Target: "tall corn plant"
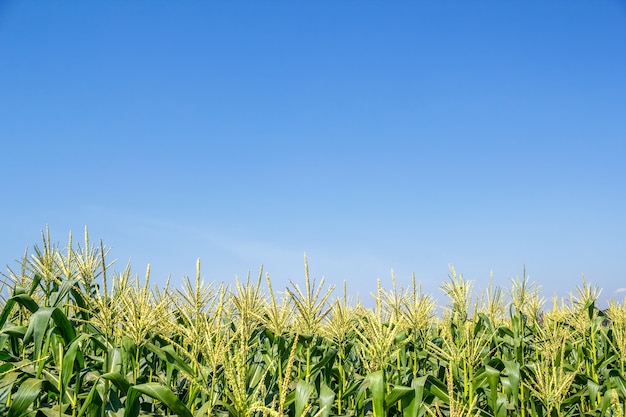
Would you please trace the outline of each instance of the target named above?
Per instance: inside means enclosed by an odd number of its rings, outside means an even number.
[[[376,304],[375,310],[366,310],[355,327],[358,338],[357,350],[367,373],[365,383],[371,394],[371,405],[374,417],[384,417],[386,413],[386,405],[390,405],[390,401],[385,402],[388,393],[387,378],[389,365],[392,361],[397,349],[396,338],[398,330],[397,318],[384,309],[384,294],[381,286],[380,279],[377,279],[377,292],[374,296]]]
[[[410,364],[412,376],[412,381],[428,372],[429,366],[428,356],[425,349],[434,321],[436,304],[434,299],[431,295],[423,293],[421,283],[417,284],[415,274],[412,274],[411,286],[402,299],[400,304],[401,312],[400,326],[403,331],[408,333],[408,340],[404,347],[411,359]]]
[[[356,361],[354,349],[356,338],[355,327],[359,320],[359,310],[360,304],[353,305],[349,302],[346,287],[346,283],[344,281],[343,297],[336,299],[332,305],[330,313],[322,328],[322,334],[328,340],[337,348],[337,358],[335,362],[334,368],[337,372],[335,387],[336,387],[336,398],[335,402],[337,414],[342,415],[349,406],[346,397],[346,393],[355,392],[358,384],[355,380],[354,376],[357,371],[355,364]]]
[[[179,371],[182,377],[178,390],[182,393],[187,408],[196,416],[211,416],[216,405],[220,399],[223,384],[223,361],[227,351],[229,351],[231,342],[230,326],[231,322],[227,314],[227,289],[222,285],[205,284],[201,279],[200,264],[198,260],[196,278],[193,283],[186,279],[183,289],[174,300],[174,315],[178,319],[172,324],[174,336],[169,341],[183,361]]]
[[[291,376],[286,374],[286,369],[288,373],[290,369],[289,361],[295,360],[295,349],[293,356],[291,347],[296,338],[291,334],[293,323],[293,317],[294,313],[291,298],[287,292],[283,292],[280,303],[273,289],[270,275],[266,272],[266,280],[269,292],[269,296],[261,300],[261,304],[255,307],[253,312],[262,330],[262,334],[259,339],[261,355],[269,371],[266,377],[268,389],[272,398],[283,397],[280,386],[282,382]],[[284,401],[280,404],[285,405]]]
[[[308,263],[305,253],[304,259],[305,273],[305,287],[303,291],[298,284],[291,282],[291,288],[286,289],[296,309],[296,314],[295,324],[301,332],[302,350],[304,355],[303,362],[303,379],[306,384],[311,382],[313,371],[312,366],[313,354],[318,353],[317,345],[321,342],[320,335],[323,321],[330,312],[330,308],[328,304],[328,300],[334,290],[334,286],[330,286],[324,293],[324,277],[316,288],[316,281],[310,278]]]

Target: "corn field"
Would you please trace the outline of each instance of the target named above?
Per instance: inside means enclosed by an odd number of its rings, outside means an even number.
[[[150,271],[136,276],[129,266],[115,273],[103,243],[91,244],[87,233],[76,246],[70,237],[67,247],[52,243],[48,232],[15,269],[8,268],[0,287],[0,415],[11,417],[130,417],[141,416],[217,417],[440,416],[540,416],[626,416],[626,305],[612,301],[605,311],[596,306],[600,289],[583,281],[568,298],[545,302],[537,286],[524,277],[512,280],[509,290],[491,286],[481,292],[453,269],[441,288],[449,300],[442,315],[433,297],[422,292],[414,276],[408,288],[397,286],[393,275],[387,290],[379,283],[371,309],[341,293],[310,278],[306,259],[304,280],[275,292],[268,273],[227,284],[202,282],[199,261],[195,279],[186,278],[180,288],[150,286]]]

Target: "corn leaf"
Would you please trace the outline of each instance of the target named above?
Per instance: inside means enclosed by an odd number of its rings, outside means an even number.
[[[374,417],[385,417],[385,376],[384,371],[380,370],[370,373],[367,378],[369,381],[372,399],[372,405]]]
[[[393,385],[389,393],[385,397],[385,408],[387,409],[398,402],[406,397],[414,397],[415,393],[414,388],[410,387],[398,385]]]
[[[295,395],[295,417],[301,417],[308,404],[309,399],[312,394],[315,390],[315,387],[311,384],[303,380],[299,380],[296,386]]]
[[[125,395],[127,394],[130,387],[130,383],[128,381],[124,376],[119,373],[115,372],[107,373],[100,377],[113,383],[118,390],[119,390]]]
[[[29,378],[20,384],[20,386],[13,399],[10,407],[8,411],[7,417],[20,417],[25,414],[30,406],[39,395],[40,393],[43,381],[41,379]]]
[[[319,398],[319,404],[321,412],[320,417],[329,417],[332,406],[334,402],[335,396],[335,392],[324,383],[323,382],[320,389]]]
[[[170,389],[157,383],[148,383],[136,385],[129,388],[126,403],[124,417],[137,417],[139,414],[139,397],[143,394],[161,402],[173,413],[181,417],[193,417],[191,412],[189,410],[176,396]]]

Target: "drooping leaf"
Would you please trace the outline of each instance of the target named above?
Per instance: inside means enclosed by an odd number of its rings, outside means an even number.
[[[35,358],[39,358],[41,354],[41,350],[43,346],[44,337],[47,332],[48,326],[51,318],[55,322],[56,326],[66,343],[70,343],[76,336],[74,328],[63,311],[55,307],[43,307],[34,312],[30,319],[28,328],[24,338],[25,343],[29,342],[31,337],[34,337],[35,349]]]
[[[110,373],[102,374],[102,378],[109,381],[113,383],[117,389],[121,391],[125,396],[130,388],[130,384],[124,376],[119,373],[115,372]]]
[[[180,417],[193,417],[191,412],[189,410],[176,396],[169,388],[157,383],[150,382],[148,383],[136,385],[129,388],[126,400],[126,405],[124,417],[137,417],[139,414],[139,397],[143,394],[161,402],[173,413]]]
[[[385,407],[386,409],[390,407],[406,397],[410,397],[415,395],[414,388],[410,387],[398,385],[393,385],[389,393],[385,397]]]
[[[448,393],[446,384],[432,375],[427,375],[425,380],[425,384],[424,384],[426,391],[433,395],[444,402],[444,403],[449,404],[450,400]]]
[[[0,315],[0,328],[2,328],[6,322],[12,311],[15,305],[18,304],[23,307],[24,307],[33,313],[37,311],[39,307],[35,301],[28,295],[22,292],[18,293],[14,290],[14,295],[7,300]]]
[[[333,348],[329,348],[324,354],[324,355],[311,369],[311,374],[314,375],[324,367],[333,362],[334,361],[336,356],[337,356],[338,350]]]

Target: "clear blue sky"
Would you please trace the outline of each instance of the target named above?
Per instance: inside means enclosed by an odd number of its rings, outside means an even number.
[[[526,266],[529,277],[543,286],[546,298],[575,289],[583,273],[609,296],[626,284],[626,9],[624,1],[227,1],[17,1],[0,3],[0,192],[0,252],[3,264],[13,265],[26,246],[40,242],[40,231],[49,225],[54,239],[63,246],[71,229],[79,239],[86,224],[93,239],[103,238],[120,270],[131,257],[134,271],[142,275],[150,262],[153,282],[162,284],[170,273],[175,286],[183,275],[195,276],[195,259],[202,258],[204,279],[231,283],[264,265],[278,289],[293,281],[303,283],[303,252],[307,252],[313,277],[341,286],[346,279],[349,293],[368,298],[379,276],[388,289],[392,267],[400,284],[408,285],[413,271],[426,290],[438,296],[451,264],[479,287],[486,287],[492,270],[496,283],[505,285]]]

